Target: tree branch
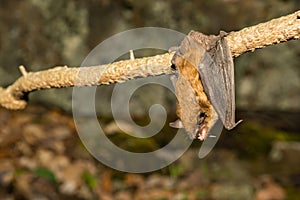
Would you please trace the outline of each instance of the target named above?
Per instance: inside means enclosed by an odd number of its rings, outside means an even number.
[[[285,16],[263,23],[250,27],[241,30],[228,35],[226,38],[232,54],[235,58],[236,57],[244,53],[249,51],[253,51],[256,49],[265,47],[270,45],[288,41],[294,39],[299,39],[300,35],[300,11],[295,12],[295,13]]]
[[[14,83],[5,89],[0,87],[0,105],[8,109],[21,109],[25,108],[27,103],[26,99],[28,93],[40,89],[79,86],[86,86],[107,84],[129,80],[141,77],[155,76],[172,73],[170,66],[173,53],[167,53],[161,55],[121,61],[105,65],[79,68],[57,67],[48,70],[37,72],[27,72],[23,66],[20,69],[23,76]],[[299,39],[300,35],[300,10],[292,14],[250,27],[241,30],[236,32],[232,32],[226,36],[227,43],[233,56],[237,57],[242,54],[249,51],[253,51],[258,48],[262,48],[270,45],[294,39]]]

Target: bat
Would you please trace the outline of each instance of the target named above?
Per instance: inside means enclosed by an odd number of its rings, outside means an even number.
[[[234,67],[231,53],[225,39],[226,33],[222,32],[217,36],[212,35],[208,36],[198,32],[191,31],[184,39],[172,58],[172,68],[178,72],[170,78],[175,88],[177,99],[177,115],[179,119],[169,125],[176,128],[184,128],[192,139],[197,139],[204,140],[209,137],[214,139],[214,145],[219,136],[211,133],[212,128],[221,121],[225,128],[229,130],[235,127],[239,122],[235,123],[235,110]],[[213,143],[209,142],[210,146]]]

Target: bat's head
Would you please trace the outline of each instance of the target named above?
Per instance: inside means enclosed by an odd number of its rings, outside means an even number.
[[[197,117],[197,122],[195,127],[194,125],[193,135],[192,133],[194,139],[198,139],[202,141],[206,139],[208,136],[212,128],[215,124],[218,119],[218,116],[212,107],[212,111],[211,109],[206,109],[206,113],[204,110],[200,109],[199,113]]]
[[[193,136],[194,134],[194,139],[196,139],[196,138],[202,141],[207,138],[209,130],[208,128],[207,117],[206,113],[204,112],[200,112],[200,113],[197,117],[197,123],[195,127],[194,133]]]
[[[192,139],[198,139],[202,141],[206,139],[208,136],[211,129],[214,125],[217,120],[217,115],[212,116],[208,116],[203,110],[199,110],[199,114],[197,116],[193,116],[189,115],[189,116],[184,115],[180,116],[180,119],[179,119],[174,122],[170,123],[170,126],[174,128],[184,128],[187,132],[188,136]],[[195,121],[188,117],[192,117],[197,120]]]

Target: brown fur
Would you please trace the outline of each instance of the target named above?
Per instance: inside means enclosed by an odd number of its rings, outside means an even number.
[[[178,99],[177,112],[178,117],[182,120],[185,128],[189,134],[193,138],[198,137],[198,134],[207,133],[211,127],[216,117],[216,113],[207,96],[204,91],[200,78],[197,68],[188,60],[193,60],[192,56],[193,56],[192,52],[186,52],[185,54],[189,59],[186,59],[179,55],[175,55],[173,62],[177,68],[179,75],[179,79],[185,79],[191,87],[195,97],[197,105],[193,104],[193,101],[188,101],[187,99],[181,100],[183,99]],[[206,116],[204,121],[196,134],[193,133],[197,126],[196,120],[198,115],[202,112],[205,112]],[[184,94],[185,91],[179,91],[182,90],[187,90],[187,88],[177,88],[177,93],[180,92]],[[182,107],[189,108],[183,112]],[[180,105],[189,103],[192,105]],[[205,139],[206,135],[201,138]],[[182,116],[185,115],[190,115],[188,116]],[[189,107],[194,107],[190,109]]]

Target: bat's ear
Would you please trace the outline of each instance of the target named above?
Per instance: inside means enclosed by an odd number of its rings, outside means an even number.
[[[169,123],[169,126],[173,128],[184,128],[182,121],[179,119],[176,120],[176,121]]]
[[[183,56],[178,53],[174,53],[176,54],[172,57],[171,63],[172,63],[171,67],[174,66],[177,71],[178,69],[179,68],[183,66],[185,61],[184,60]]]

